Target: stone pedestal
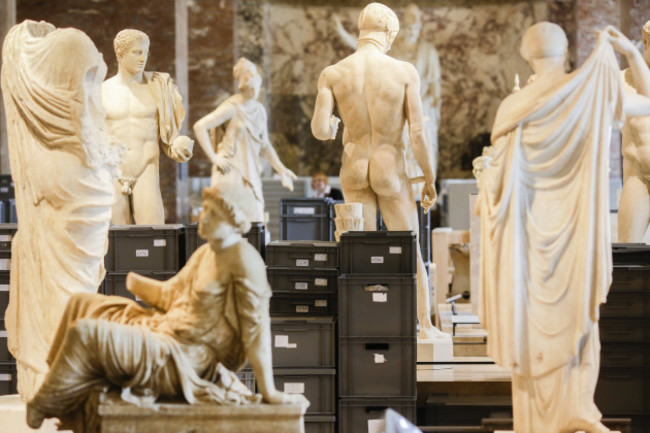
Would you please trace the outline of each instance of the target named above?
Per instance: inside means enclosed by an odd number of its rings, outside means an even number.
[[[303,409],[297,405],[270,405],[266,404],[239,406],[227,406],[203,404],[190,405],[185,403],[160,403],[153,408],[139,407],[123,402],[116,396],[110,395],[103,398],[97,409],[100,432],[105,433],[157,433],[161,432],[224,433],[266,433],[270,432],[283,433],[304,433]]]
[[[417,362],[427,363],[432,362],[446,363],[453,362],[453,340],[449,337],[444,339],[430,339],[426,340],[422,339],[417,339]]]
[[[34,430],[27,426],[26,421],[26,407],[17,394],[15,395],[8,395],[0,396],[0,432],[23,433],[73,433],[69,431],[58,431],[56,427],[58,420],[54,419],[46,419],[40,429]]]

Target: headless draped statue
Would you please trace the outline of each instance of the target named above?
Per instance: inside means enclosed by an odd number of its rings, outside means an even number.
[[[247,207],[255,204],[249,191],[241,185],[224,188],[206,188],[203,194],[203,209],[199,218],[199,235],[207,240],[193,255],[176,276],[164,282],[129,273],[126,281],[127,289],[153,308],[146,308],[127,298],[94,294],[74,295],[67,306],[48,357],[51,369],[43,385],[27,405],[27,424],[34,428],[39,427],[45,417],[56,417],[77,433],[90,433],[95,431],[79,427],[85,401],[97,386],[121,387],[123,399],[140,404],[158,397],[181,398],[190,403],[237,405],[263,402],[271,404],[300,404],[305,410],[309,403],[301,394],[287,394],[276,389],[273,381],[269,305],[271,290],[266,278],[265,264],[256,250],[242,235],[251,230]],[[247,360],[252,368],[261,395],[253,394],[241,383],[233,372],[243,367]]]
[[[170,158],[177,162],[187,162],[192,156],[193,142],[189,137],[180,135],[180,128],[185,115],[180,94],[168,73],[144,72],[149,52],[149,37],[139,30],[127,29],[118,33],[113,41],[118,64],[118,73],[102,84],[103,105],[106,112],[106,123],[111,143],[123,153],[120,167],[121,175],[115,182],[115,201],[112,219],[113,224],[164,224],[165,220],[159,177],[159,162],[160,148]]]
[[[564,72],[567,41],[564,31],[554,23],[542,22],[530,27],[523,36],[520,52],[536,73],[525,87],[505,99],[498,109],[491,137],[492,144],[476,164],[479,190],[477,205],[481,222],[480,309],[481,321],[488,332],[487,353],[498,364],[513,368],[512,391],[513,395],[514,429],[517,433],[586,431],[590,433],[609,431],[600,423],[601,415],[593,400],[599,371],[600,346],[598,329],[599,305],[605,301],[611,281],[612,264],[609,213],[609,147],[611,126],[619,126],[625,116],[647,115],[650,111],[650,99],[635,95],[623,97],[623,86],[613,48],[625,56],[638,82],[650,87],[650,72],[633,44],[611,26],[599,34],[597,46],[582,66],[570,74]]]
[[[291,191],[296,175],[281,162],[268,138],[267,117],[266,108],[257,100],[262,80],[255,65],[245,58],[240,58],[232,70],[240,92],[228,98],[212,112],[199,119],[193,126],[198,142],[213,164],[211,185],[242,184],[249,188],[253,194],[255,205],[251,215],[252,221],[264,222],[264,201],[261,176],[262,164],[260,157],[266,158],[274,169],[280,174],[283,186]],[[209,129],[217,127],[228,122],[223,140],[213,147],[209,135]]]
[[[117,157],[108,145],[101,105],[101,85],[106,73],[105,63],[89,37],[77,29],[58,29],[45,22],[26,21],[10,29],[3,44],[2,90],[7,116],[10,164],[15,187],[17,214],[20,222],[18,231],[12,242],[10,301],[5,317],[9,349],[17,361],[18,391],[23,399],[29,399],[41,384],[48,370],[46,357],[66,304],[72,293],[95,293],[105,275],[104,263],[114,190],[112,176],[117,170]]]

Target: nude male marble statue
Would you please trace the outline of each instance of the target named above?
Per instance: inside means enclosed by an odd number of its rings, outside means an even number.
[[[264,157],[281,176],[283,186],[293,192],[293,181],[298,177],[282,163],[268,138],[267,117],[266,108],[257,100],[262,81],[255,65],[245,58],[240,58],[233,69],[233,75],[237,83],[239,92],[225,100],[212,112],[199,119],[193,126],[199,144],[213,164],[211,185],[215,186],[222,184],[237,184],[242,183],[252,190],[256,205],[251,216],[253,221],[264,221],[264,200],[261,181],[262,163],[259,157]],[[224,138],[214,148],[209,135],[209,130],[219,126],[228,122]]]
[[[30,399],[39,387],[48,371],[47,354],[68,299],[74,293],[95,293],[105,275],[104,258],[114,192],[113,178],[117,171],[118,158],[108,144],[101,105],[101,85],[106,73],[106,66],[101,55],[87,35],[75,28],[57,29],[49,23],[28,20],[13,27],[5,38],[2,51],[2,91],[7,117],[8,140],[11,171],[15,185],[16,209],[20,223],[12,244],[9,305],[5,315],[9,350],[16,359],[18,378],[18,390],[23,400]]]
[[[605,302],[611,282],[612,269],[608,178],[610,128],[619,125],[624,116],[647,115],[650,111],[650,99],[637,95],[623,95],[624,90],[614,50],[625,56],[637,81],[650,90],[650,72],[633,44],[614,28],[609,27],[599,34],[597,46],[582,66],[568,75],[564,70],[567,42],[564,31],[555,24],[544,22],[533,25],[525,32],[521,45],[521,56],[528,61],[535,74],[526,86],[506,98],[499,107],[492,131],[491,145],[476,165],[479,190],[477,205],[481,220],[480,313],[481,321],[488,333],[487,353],[497,364],[513,368],[512,381],[514,428],[517,433],[586,431],[590,433],[610,431],[600,422],[601,415],[593,400],[599,372],[600,348],[598,325],[600,304]]]
[[[177,275],[164,283],[129,272],[126,283],[129,290],[154,308],[146,308],[127,298],[90,294],[74,295],[67,306],[48,357],[51,369],[43,385],[27,405],[27,423],[36,429],[46,417],[57,417],[80,433],[74,421],[91,391],[99,385],[111,385],[122,388],[122,397],[128,401],[142,402],[143,398],[170,397],[184,398],[188,403],[206,403],[236,405],[264,402],[271,404],[298,404],[305,408],[310,404],[302,394],[287,394],[276,389],[273,380],[269,304],[271,290],[266,277],[265,264],[255,249],[243,236],[250,228],[247,209],[253,202],[249,189],[239,186],[206,188],[203,193],[203,208],[199,220],[199,235],[207,240],[193,255]],[[261,394],[252,394],[233,374],[249,360]]]
[[[399,60],[407,61],[415,66],[420,78],[420,95],[422,102],[425,133],[432,149],[434,175],[436,174],[438,150],[438,127],[440,123],[441,93],[441,70],[438,54],[434,46],[422,37],[422,13],[417,4],[411,3],[406,7],[400,33],[399,33],[389,51],[391,56]],[[405,145],[406,170],[409,178],[416,178],[423,175],[409,141],[408,125],[406,125],[403,135]],[[357,40],[345,30],[339,18],[335,14],[334,18],[337,31],[342,40],[348,44],[352,49],[357,49]],[[422,187],[422,183],[413,183],[413,188],[416,196],[420,194]]]
[[[193,142],[189,137],[180,135],[180,128],[185,114],[179,93],[169,74],[157,72],[144,72],[148,57],[150,41],[146,34],[138,30],[126,29],[118,33],[113,41],[118,64],[118,73],[102,84],[102,97],[106,115],[106,123],[112,146],[117,146],[123,153],[120,169],[122,174],[115,183],[115,201],[112,220],[113,224],[164,224],[165,220],[159,178],[159,162],[160,148],[170,158],[177,162],[187,162],[192,156]]]
[[[630,117],[626,122],[622,130],[623,178],[623,187],[618,210],[618,242],[642,243],[650,221],[650,117]],[[644,26],[642,31],[643,47],[643,56],[646,64],[650,65],[650,20]],[[631,69],[626,69],[623,73],[626,92],[630,94],[636,94],[638,85],[635,80]]]
[[[389,230],[410,230],[418,233],[418,220],[415,199],[406,171],[403,154],[402,133],[405,123],[409,124],[410,141],[425,178],[421,196],[422,207],[428,210],[433,205],[436,195],[431,150],[426,137],[420,93],[420,82],[416,68],[409,63],[394,59],[386,55],[399,29],[399,22],[393,11],[380,3],[372,3],[364,8],[359,18],[360,33],[357,52],[322,71],[318,84],[318,94],[311,126],[313,135],[322,141],[335,138],[340,120],[332,114],[336,103],[344,125],[342,166],[340,172],[342,190],[346,203],[363,203],[364,230],[376,230],[376,216],[377,204]],[[419,248],[417,248],[417,314],[420,327],[419,339],[431,339],[447,336],[435,328],[431,322],[428,291],[428,279]]]

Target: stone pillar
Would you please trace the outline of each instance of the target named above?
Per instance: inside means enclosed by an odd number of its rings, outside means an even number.
[[[187,0],[175,0],[175,73],[176,83],[183,100],[186,116],[181,129],[182,134],[187,135],[189,127],[190,117],[189,85],[188,80],[188,7]],[[188,163],[182,163],[177,166],[176,193],[176,211],[177,217],[176,221],[185,223],[189,222],[189,203],[188,199],[189,191]]]
[[[10,168],[8,150],[7,134],[6,121],[4,109],[4,104],[0,101],[0,174],[6,174],[10,173]],[[10,28],[16,23],[16,5],[15,0],[5,0],[0,5],[0,41],[3,41]],[[2,61],[0,57],[0,66]],[[0,92],[0,98],[1,100],[1,90]]]

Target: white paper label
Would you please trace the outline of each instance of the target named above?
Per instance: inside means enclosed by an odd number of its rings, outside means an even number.
[[[165,247],[166,245],[166,239],[154,239],[153,242],[153,246],[156,247]]]
[[[7,338],[8,335],[6,330],[2,330],[1,332],[0,330],[0,338]]]
[[[306,282],[296,282],[295,285],[295,289],[298,290],[307,290],[308,288],[308,283]]]
[[[136,296],[135,295],[135,300],[138,301],[142,301],[142,299],[140,297]]]
[[[0,284],[0,292],[8,292],[9,290],[9,285],[7,284]]]
[[[11,381],[12,379],[12,378],[11,374],[0,374],[0,381],[5,382]]]
[[[314,261],[327,261],[327,254],[321,253],[319,253],[314,255]]]
[[[309,307],[305,305],[297,305],[296,308],[296,312],[299,313],[308,313],[309,311]]]
[[[387,293],[385,292],[373,292],[372,295],[372,301],[378,303],[386,303],[387,301]]]
[[[289,349],[292,349],[297,348],[297,343],[290,343],[285,346]]]
[[[315,213],[315,208],[311,207],[296,207],[298,208],[294,208],[294,214],[297,215],[314,215]]]
[[[289,382],[284,384],[284,393],[304,394],[305,390],[305,384],[303,383],[291,383]]]
[[[296,262],[296,266],[299,267],[308,267],[309,265],[309,260],[307,259],[297,259]]]
[[[382,419],[372,419],[367,421],[368,429],[368,433],[383,433],[385,430],[385,421]]]
[[[321,300],[317,299],[316,301],[315,299],[315,307],[327,307],[327,300]]]
[[[10,270],[11,259],[0,259],[0,270]]]
[[[315,286],[325,286],[325,288],[328,284],[328,280],[325,278],[316,278],[314,282]]]
[[[9,192],[9,191],[8,187],[0,187],[0,192],[5,193]]]
[[[374,356],[374,363],[378,364],[387,362],[386,361],[385,357],[383,354],[379,354],[375,353]]]
[[[392,246],[390,247],[389,248],[389,253],[392,254],[402,254],[402,247],[398,246]]]
[[[289,339],[288,335],[276,335],[275,338],[274,342],[274,346],[277,348],[285,348],[287,347],[289,343]]]
[[[12,239],[12,235],[0,235],[0,242],[11,242]]]
[[[136,249],[136,257],[148,257],[149,255],[149,250],[147,249]]]
[[[374,264],[383,264],[384,262],[384,257],[382,256],[371,256],[371,263]]]

